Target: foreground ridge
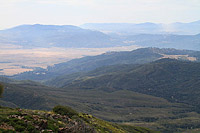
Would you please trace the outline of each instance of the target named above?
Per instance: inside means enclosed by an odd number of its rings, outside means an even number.
[[[0,107],[0,132],[54,132],[62,133],[71,132],[85,132],[90,133],[107,132],[124,133],[128,132],[137,133],[156,133],[156,131],[153,131],[146,128],[121,125],[119,125],[107,122],[94,117],[91,115],[82,113],[78,113],[70,108],[62,106],[57,106],[57,109],[54,108],[54,110],[49,112],[47,111],[35,110],[31,110],[16,108]]]

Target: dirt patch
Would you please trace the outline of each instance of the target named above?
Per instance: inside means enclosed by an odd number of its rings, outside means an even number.
[[[198,59],[195,57],[189,57],[189,55],[172,55],[160,54],[164,56],[160,58],[162,59],[163,58],[179,59],[180,59],[192,61],[196,61]]]

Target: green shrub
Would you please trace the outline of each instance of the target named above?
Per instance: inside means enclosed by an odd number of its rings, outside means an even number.
[[[27,126],[27,131],[32,132],[36,132],[36,130],[34,126],[29,124]]]
[[[0,97],[1,99],[4,89],[4,87],[1,83],[0,85]]]
[[[23,126],[19,125],[15,125],[15,127],[14,127],[16,131],[23,132],[21,131],[25,131],[26,128]]]
[[[71,118],[73,116],[78,115],[78,113],[70,107],[58,105],[59,106],[57,106],[53,108],[53,112],[54,112],[61,115],[66,115]]]
[[[58,128],[59,128],[54,122],[50,121],[48,121],[47,128],[48,129],[52,130],[54,132],[58,132]]]
[[[0,133],[17,133],[15,131],[11,130],[7,129],[9,130],[1,129],[0,128]]]

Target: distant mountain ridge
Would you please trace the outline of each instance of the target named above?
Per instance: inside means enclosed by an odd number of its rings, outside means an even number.
[[[19,45],[26,48],[43,47],[109,47],[114,46],[114,42],[116,46],[117,44],[118,43],[114,41],[107,35],[98,31],[87,30],[76,26],[68,25],[59,26],[57,25],[44,25],[37,24],[33,25],[23,25],[15,27],[10,29],[2,30],[0,32],[0,43],[9,44],[14,44]]]
[[[193,50],[200,50],[200,34],[194,35],[167,35],[149,34],[140,34],[138,35],[131,35],[122,37],[123,42],[141,46],[146,47],[151,47],[168,48],[182,49]]]
[[[101,31],[105,33],[112,34],[127,35],[131,34],[132,35],[145,33],[148,34],[158,34],[165,33],[160,30],[162,27],[162,25],[161,24],[157,24],[146,22],[148,23],[133,24],[135,23],[87,23],[79,26],[85,29],[89,29]]]
[[[195,22],[185,23],[178,23],[164,24],[158,23],[160,24],[147,22],[145,23],[137,23],[139,24],[133,23],[87,23],[79,26],[86,29],[89,29],[101,31],[106,33],[115,34],[129,35],[142,34],[170,34],[189,35],[193,35],[198,34],[200,33],[200,29],[197,27],[200,27],[200,21],[193,21]]]
[[[100,24],[86,24],[79,27],[70,25],[43,25],[39,24],[31,25],[23,25],[8,29],[4,30],[0,30],[0,45],[14,44],[23,48],[47,48],[51,47],[72,48],[101,48],[119,46],[125,46],[136,45],[148,47],[171,48],[183,49],[194,50],[200,50],[200,31],[199,29],[200,25],[200,21],[192,23],[177,23],[170,25],[157,24],[151,23],[131,24],[121,23]],[[170,31],[174,27],[178,27],[176,32],[167,32],[162,30],[165,28]],[[100,31],[105,31],[104,33]],[[184,33],[187,32],[188,34]]]

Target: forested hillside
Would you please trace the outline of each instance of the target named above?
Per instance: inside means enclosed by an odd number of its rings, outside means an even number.
[[[100,67],[113,65],[122,64],[142,64],[147,63],[164,58],[173,58],[183,60],[188,60],[199,61],[200,57],[200,52],[198,51],[184,50],[168,49],[150,48],[142,48],[135,50],[131,51],[119,52],[111,52],[96,56],[89,56],[78,59],[74,59],[67,62],[56,64],[54,66],[50,66],[46,69],[42,69],[33,71],[26,72],[12,76],[12,78],[22,80],[27,80],[25,79],[39,81],[43,80],[43,81],[63,75],[68,74],[79,72],[85,72],[93,70]]]
[[[34,109],[42,109],[49,110],[54,106],[58,104],[71,106],[79,111],[91,114],[99,118],[109,121],[147,127],[155,130],[172,132],[177,131],[185,131],[192,128],[196,130],[200,128],[199,123],[200,119],[199,110],[199,83],[199,71],[200,63],[186,60],[165,59],[161,59],[150,63],[142,64],[125,64],[102,67],[96,69],[88,72],[71,74],[58,77],[46,82],[50,87],[31,81],[15,81],[5,83],[1,82],[5,85],[5,91],[1,103],[5,105],[5,102],[12,106]]]
[[[137,66],[132,66],[132,70],[129,65],[121,69],[117,69],[116,71],[108,73],[109,72],[102,73],[98,75],[87,75],[84,77],[78,78],[74,78],[74,80],[70,83],[62,87],[71,88],[95,89],[102,88],[112,88],[118,90],[131,90],[137,92],[151,95],[165,98],[170,101],[190,104],[194,105],[199,112],[200,106],[198,100],[200,98],[198,95],[200,90],[199,87],[200,63],[187,61],[179,61],[171,59],[162,59],[155,62],[147,64]],[[92,72],[95,73],[95,71]]]

